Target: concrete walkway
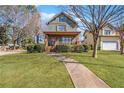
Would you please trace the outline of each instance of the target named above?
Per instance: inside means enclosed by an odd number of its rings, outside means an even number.
[[[99,78],[92,72],[86,67],[78,62],[79,61],[72,60],[74,59],[66,58],[66,57],[59,54],[53,53],[49,54],[47,54],[54,57],[58,60],[64,63],[67,69],[67,71],[68,71],[73,82],[75,87],[78,88],[110,88],[104,81]]]
[[[0,51],[0,56],[13,54],[25,52],[25,50],[14,50],[10,51]]]

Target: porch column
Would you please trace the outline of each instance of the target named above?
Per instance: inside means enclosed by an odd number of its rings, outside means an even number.
[[[81,34],[77,35],[77,45],[80,45],[80,35]]]
[[[80,45],[80,35],[76,35],[73,40],[75,44],[76,45]]]
[[[49,50],[48,49],[48,35],[45,35],[45,41],[44,39],[45,45],[45,51]]]

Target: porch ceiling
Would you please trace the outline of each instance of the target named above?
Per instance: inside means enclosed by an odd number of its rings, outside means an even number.
[[[80,34],[80,32],[44,32],[45,35],[58,36],[76,36]]]

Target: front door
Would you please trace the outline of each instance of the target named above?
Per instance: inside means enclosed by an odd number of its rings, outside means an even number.
[[[54,52],[55,48],[55,46],[56,38],[54,37],[49,37],[48,41],[48,45],[50,49],[50,52]]]

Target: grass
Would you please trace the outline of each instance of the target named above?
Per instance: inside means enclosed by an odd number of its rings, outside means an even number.
[[[0,87],[7,88],[39,88],[37,87],[45,88],[43,87],[50,88],[60,88],[69,87],[73,87],[73,85],[71,81],[67,71],[66,70],[66,69],[62,63],[55,60],[55,59],[48,56],[44,53],[42,54],[38,53],[32,54],[28,54],[24,53],[26,54],[18,54],[2,56],[0,58]]]
[[[124,55],[120,55],[120,53],[118,52],[112,52],[98,51],[98,57],[97,59],[93,58],[92,59],[92,55],[91,57],[92,53],[91,51],[87,53],[64,53],[63,55],[67,56],[79,61],[79,62],[83,64],[87,67],[99,77],[106,82],[109,86],[113,87],[124,88]]]

